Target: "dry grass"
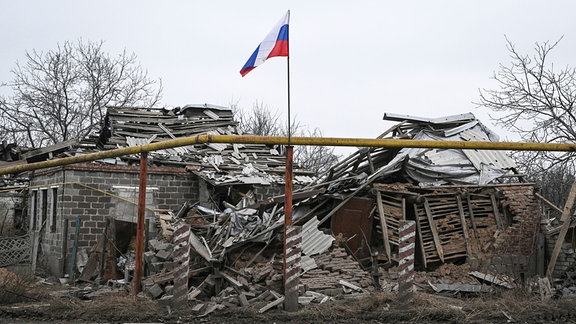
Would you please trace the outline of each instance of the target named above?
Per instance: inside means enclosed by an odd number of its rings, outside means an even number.
[[[0,305],[2,305],[39,300],[40,296],[36,293],[32,292],[33,280],[31,277],[24,277],[11,272],[4,268],[0,268]]]
[[[375,293],[359,298],[341,298],[321,304],[310,304],[293,313],[277,309],[272,309],[262,314],[257,311],[268,302],[255,303],[247,308],[229,308],[217,311],[201,319],[191,312],[191,307],[176,311],[147,298],[135,297],[126,291],[118,290],[97,296],[91,299],[82,299],[72,294],[61,297],[50,297],[45,294],[43,300],[36,302],[29,300],[21,306],[5,305],[0,307],[0,320],[4,318],[61,321],[114,322],[165,322],[170,323],[185,322],[251,323],[270,322],[283,323],[287,322],[302,323],[363,323],[370,322],[419,323],[502,323],[510,322],[525,323],[576,322],[576,300],[567,298],[542,302],[537,295],[529,293],[521,289],[471,296],[444,295],[421,293],[415,294],[413,301],[406,306],[396,305],[396,295],[392,293]]]

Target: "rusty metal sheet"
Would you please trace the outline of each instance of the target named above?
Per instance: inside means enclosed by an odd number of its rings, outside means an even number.
[[[332,216],[331,223],[331,228],[333,235],[337,235],[341,233],[348,239],[347,244],[350,250],[357,259],[363,259],[370,256],[369,245],[371,239],[373,219],[372,211],[374,207],[374,200],[368,198],[354,197],[347,202],[343,207]]]

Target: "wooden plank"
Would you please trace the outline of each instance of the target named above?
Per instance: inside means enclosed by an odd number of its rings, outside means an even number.
[[[490,195],[493,212],[495,217],[498,230],[503,230],[504,228],[503,220],[500,215],[498,205],[496,201],[496,199],[493,193],[490,194]]]
[[[386,221],[386,217],[384,211],[382,200],[382,198],[380,192],[376,191],[377,204],[379,215],[380,223],[382,230],[383,241],[386,254],[388,260],[390,261],[391,259],[391,251],[388,234],[388,227]]]
[[[344,280],[340,280],[337,282],[341,285],[351,289],[355,290],[362,293],[363,289],[355,285]]]
[[[538,193],[535,193],[535,196],[539,198],[542,202],[551,208],[559,213],[561,213],[564,211],[558,207],[544,197]]]
[[[402,197],[401,204],[402,202],[402,220],[406,220],[406,198]]]
[[[476,224],[475,219],[474,212],[471,200],[471,195],[469,194],[467,194],[467,202],[469,213],[470,220],[472,225],[474,236],[479,247],[480,247],[480,241],[478,237]]]
[[[418,234],[420,247],[422,252],[421,254],[422,256],[422,263],[424,264],[424,268],[428,267],[427,266],[427,258],[426,258],[424,245],[422,233],[422,226],[421,226],[419,217],[416,217],[417,232]],[[414,210],[414,214],[418,216],[418,209],[416,205],[417,204],[413,204]]]
[[[262,313],[263,313],[272,308],[276,306],[281,304],[284,300],[286,298],[282,296],[282,297],[271,302],[263,307],[257,312]]]
[[[561,220],[563,224],[559,234],[552,254],[547,268],[546,277],[550,279],[556,264],[557,258],[560,252],[567,232],[570,226],[571,221],[570,221],[569,217],[572,206],[573,206],[576,195],[576,180],[572,185],[570,192],[567,199],[562,213]]]
[[[566,201],[566,203],[563,209],[560,221],[565,222],[569,220],[570,212],[574,203],[574,201],[576,197],[576,180],[572,185],[570,192]],[[566,222],[570,224],[570,221]]]
[[[220,275],[227,281],[235,288],[239,289],[243,287],[242,283],[241,283],[236,280],[231,276],[224,272],[220,272]]]
[[[430,225],[430,229],[432,233],[435,246],[436,246],[436,250],[441,261],[444,262],[444,255],[440,239],[438,233],[437,229],[436,224],[434,221],[432,211],[431,213],[430,207],[428,203],[428,201],[425,197],[424,204],[424,205],[427,217]]]
[[[485,273],[482,273],[478,271],[473,271],[469,273],[469,274],[479,279],[487,281],[506,288],[510,289],[514,288],[514,285],[510,282],[506,280],[501,279],[493,275]]]
[[[460,196],[458,194],[456,197],[459,213],[460,219],[462,226],[462,231],[465,238],[466,244],[466,249],[468,257],[472,257],[471,244],[470,239],[468,231],[468,226],[465,217],[462,200]]]
[[[78,144],[78,140],[72,139],[74,140],[69,140],[52,145],[41,148],[35,149],[31,151],[21,154],[21,159],[27,160],[44,154],[48,154],[50,155],[54,152],[62,150],[65,150],[74,145]]]

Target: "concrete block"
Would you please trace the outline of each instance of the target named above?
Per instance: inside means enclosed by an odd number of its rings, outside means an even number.
[[[158,259],[163,260],[168,260],[171,256],[171,251],[165,250],[160,250],[155,254]]]
[[[192,311],[195,312],[199,312],[204,308],[205,304],[204,303],[200,303],[198,304],[197,304],[192,307]]]
[[[157,284],[155,284],[147,288],[147,292],[155,299],[157,298],[164,293],[163,289]]]
[[[154,251],[158,251],[158,246],[161,242],[155,239],[152,239],[148,241],[148,245],[151,250]]]

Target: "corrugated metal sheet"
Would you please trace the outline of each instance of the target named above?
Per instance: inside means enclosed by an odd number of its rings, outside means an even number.
[[[443,164],[449,164],[450,161],[455,162],[459,159],[457,151],[464,153],[465,157],[479,171],[483,169],[482,164],[491,165],[498,168],[505,169],[516,168],[517,166],[513,160],[508,156],[506,151],[488,150],[442,150],[436,149],[425,152],[425,156],[438,165]],[[448,140],[483,141],[490,141],[489,136],[478,124],[470,128],[463,130],[458,134],[447,138],[436,136],[428,132],[422,132],[416,135],[414,139],[431,140]]]
[[[504,151],[488,150],[462,150],[463,152],[478,170],[482,170],[482,163],[492,165],[499,168],[505,169],[516,168],[517,166],[513,160],[506,155],[508,154]]]
[[[462,150],[462,151],[479,171],[482,169],[482,163],[492,165],[499,168],[505,169],[516,168],[517,166],[515,162],[509,157],[506,151],[488,150]],[[489,141],[488,134],[479,130],[477,127],[475,127],[461,132],[459,135],[462,140],[469,141]]]
[[[329,249],[333,242],[335,238],[333,236],[325,234],[318,229],[319,222],[317,217],[313,217],[313,218],[303,225],[302,234],[302,252],[306,255],[311,256],[316,254],[320,254]]]
[[[478,127],[472,127],[474,128],[469,128],[461,131],[461,132],[457,133],[461,140],[468,141],[490,141],[490,139],[487,133],[483,131]]]
[[[398,121],[420,122],[427,123],[438,124],[445,123],[462,122],[474,120],[475,116],[471,113],[467,113],[448,116],[437,118],[426,118],[414,116],[406,115],[391,113],[384,113],[383,120]]]
[[[429,149],[431,150],[426,150],[421,153],[424,156],[433,164],[438,165],[469,165],[470,162],[466,156],[461,150],[451,149]]]
[[[201,103],[203,104],[188,104],[181,108],[184,110],[189,109],[205,109],[224,110],[230,110],[230,108],[229,107],[219,106],[211,104],[205,103]]]

